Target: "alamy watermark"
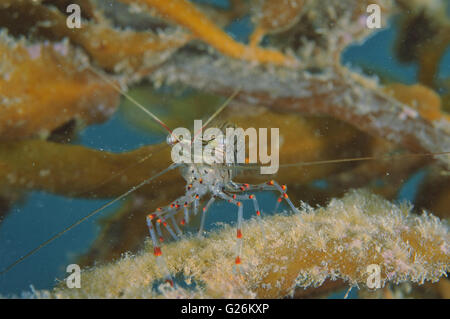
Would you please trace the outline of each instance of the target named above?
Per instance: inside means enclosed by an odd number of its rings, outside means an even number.
[[[66,284],[69,289],[77,288],[81,288],[81,270],[79,265],[75,264],[71,264],[67,266],[66,271],[67,272],[71,274],[66,278]]]
[[[279,128],[271,128],[270,133],[270,155],[268,152],[268,128],[262,128],[256,129],[251,127],[246,129],[229,127],[225,129],[225,134],[220,128],[208,128],[203,132],[203,124],[201,120],[194,120],[194,135],[187,129],[182,127],[175,129],[169,137],[168,143],[173,144],[171,155],[174,163],[185,163],[189,164],[194,163],[200,164],[202,163],[210,165],[215,164],[255,164],[259,163],[261,166],[260,170],[261,174],[275,174],[279,168]],[[248,149],[248,156],[246,156],[246,149]],[[248,148],[246,142],[248,138]]]
[[[79,5],[77,4],[69,4],[66,9],[66,13],[70,13],[69,14],[66,20],[66,24],[68,28],[72,29],[77,28],[81,28],[81,9]]]
[[[369,4],[367,8],[367,13],[369,13],[369,15],[366,20],[366,26],[370,29],[380,29],[381,27],[381,7],[377,4]]]
[[[375,264],[370,264],[372,265],[367,266],[366,271],[369,275],[366,282],[368,288],[371,289],[377,289],[381,288],[381,269],[379,265]]]

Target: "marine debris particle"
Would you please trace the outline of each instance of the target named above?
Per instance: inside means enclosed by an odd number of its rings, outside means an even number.
[[[83,283],[81,289],[66,289],[64,283],[50,292],[40,292],[37,296],[59,298],[128,298],[137,297],[242,298],[280,298],[294,294],[295,288],[319,287],[328,279],[343,280],[350,286],[357,285],[362,288],[366,287],[370,273],[367,267],[373,265],[380,266],[380,288],[389,283],[397,284],[407,282],[422,284],[428,281],[435,282],[446,276],[450,263],[448,224],[425,212],[420,216],[411,213],[411,206],[404,204],[395,204],[362,190],[350,192],[341,199],[334,199],[324,208],[303,207],[301,214],[291,215],[277,215],[264,218],[266,242],[262,239],[259,224],[253,219],[244,223],[243,273],[242,277],[232,275],[233,259],[233,249],[235,242],[235,228],[228,226],[217,232],[210,234],[207,239],[187,238],[162,246],[169,269],[174,274],[183,274],[188,280],[199,284],[191,290],[180,288],[174,289],[161,285],[162,295],[152,289],[152,283],[163,276],[155,264],[151,243],[137,256],[127,255],[113,263],[88,269],[82,273]]]

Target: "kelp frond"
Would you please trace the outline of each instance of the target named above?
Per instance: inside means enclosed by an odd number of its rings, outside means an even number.
[[[134,297],[199,297],[278,298],[292,295],[296,288],[319,287],[327,280],[344,280],[348,286],[366,287],[370,273],[367,266],[376,265],[380,270],[380,287],[384,287],[389,283],[398,284],[404,282],[422,284],[428,281],[436,282],[447,274],[450,263],[448,224],[425,212],[420,216],[411,213],[411,206],[404,204],[394,204],[362,190],[349,192],[343,199],[334,199],[324,208],[303,207],[302,213],[293,215],[277,215],[264,218],[265,240],[263,239],[259,225],[255,219],[246,222],[243,228],[244,238],[242,276],[233,275],[233,249],[235,242],[235,227],[225,226],[222,230],[209,234],[208,238],[190,237],[162,246],[170,272],[181,275],[188,284],[194,284],[192,289],[180,288],[172,289],[164,285],[160,286],[162,294],[154,289],[162,275],[155,262],[150,242],[138,256],[128,255],[117,261],[107,265],[95,267],[82,272],[81,289],[68,289],[62,284],[50,292],[40,292],[39,296],[62,298],[97,297],[103,298]]]

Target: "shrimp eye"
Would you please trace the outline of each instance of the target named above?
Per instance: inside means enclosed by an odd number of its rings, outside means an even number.
[[[176,136],[172,133],[168,135],[166,139],[167,144],[172,145],[174,145],[180,142],[184,139],[183,135]]]
[[[172,134],[169,134],[166,139],[167,144],[172,145],[176,144],[177,141],[176,140]]]

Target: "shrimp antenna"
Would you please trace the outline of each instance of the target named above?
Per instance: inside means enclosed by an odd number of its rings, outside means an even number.
[[[217,111],[215,111],[205,123],[203,127],[204,128],[216,117],[224,110],[239,93],[241,89],[239,88],[235,90],[232,95],[228,97],[226,101],[219,107]]]
[[[334,164],[354,162],[358,162],[375,160],[379,160],[401,158],[411,158],[430,157],[435,156],[450,155],[450,151],[445,152],[431,153],[417,153],[403,154],[375,156],[349,158],[330,160],[314,161],[283,164],[278,165],[281,168],[285,168],[296,167],[317,165]],[[260,164],[242,164],[238,165],[239,169],[244,170],[251,170],[260,168]]]
[[[161,120],[154,114],[137,101],[131,96],[119,87],[117,84],[110,80],[110,79],[100,72],[89,66],[88,68],[94,73],[101,78],[106,82],[111,85],[112,88],[124,96],[131,102],[152,118],[165,129],[171,134],[173,134],[170,128]]]
[[[232,95],[228,97],[225,101],[208,119],[200,130],[196,132],[192,140],[194,140],[197,135],[215,118],[224,110],[239,93],[242,90],[239,88],[235,90]]]
[[[151,181],[161,176],[167,172],[179,166],[181,164],[173,164],[149,178],[134,186],[129,190],[95,210],[64,229],[39,245],[15,261],[0,272],[0,276],[6,273],[26,259],[34,254],[64,234],[77,226],[86,220],[97,214],[101,212],[105,209],[117,202],[126,197],[135,191],[147,184]]]
[[[450,152],[439,152],[437,153],[421,153],[399,154],[394,155],[374,156],[364,157],[348,158],[332,160],[314,161],[308,162],[304,162],[285,164],[280,165],[280,168],[315,165],[340,163],[351,162],[365,161],[376,160],[390,159],[399,158],[409,158],[424,157],[428,157],[444,155],[449,155]]]

